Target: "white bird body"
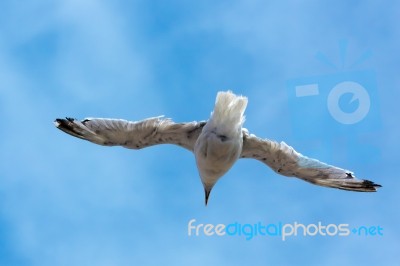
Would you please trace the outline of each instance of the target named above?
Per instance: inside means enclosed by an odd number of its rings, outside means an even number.
[[[244,122],[244,112],[247,105],[247,98],[241,96],[237,96],[230,92],[219,92],[217,96],[215,107],[210,119],[204,127],[197,140],[194,147],[194,153],[196,158],[196,162],[205,191],[206,199],[206,205],[212,188],[219,178],[227,172],[240,157],[242,151],[243,141],[243,135],[242,126]]]
[[[287,176],[294,176],[317,185],[353,191],[368,192],[375,192],[380,185],[368,180],[362,180],[355,178],[354,174],[347,170],[320,162],[302,155],[283,142],[278,142],[259,138],[249,133],[247,129],[242,128],[245,119],[244,114],[247,104],[247,97],[237,96],[229,91],[218,93],[214,110],[209,120],[205,121],[184,123],[175,123],[171,120],[160,117],[156,117],[134,122],[118,119],[88,118],[81,121],[70,118],[54,120],[56,127],[69,134],[97,144],[108,146],[121,146],[134,149],[139,149],[158,144],[175,144],[194,152],[199,173],[204,187],[206,205],[211,190],[220,177],[226,173],[239,158],[252,158],[263,162],[279,174]]]

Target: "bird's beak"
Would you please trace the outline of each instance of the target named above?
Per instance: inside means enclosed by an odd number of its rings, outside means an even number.
[[[206,187],[204,188],[205,194],[205,205],[207,206],[210,193],[212,188],[208,188]]]

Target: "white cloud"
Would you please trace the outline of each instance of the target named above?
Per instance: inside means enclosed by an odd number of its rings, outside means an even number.
[[[325,49],[335,51],[339,37],[352,35],[347,23],[336,20],[335,14],[321,4],[269,3],[262,1],[237,1],[229,4],[189,10],[194,16],[183,17],[183,22],[163,31],[161,37],[144,25],[132,25],[120,8],[100,1],[42,1],[38,3],[9,4],[7,16],[0,25],[1,33],[6,36],[0,45],[0,100],[4,126],[1,131],[3,163],[1,180],[2,218],[11,228],[6,244],[16,253],[34,264],[51,265],[68,262],[75,265],[84,262],[95,264],[129,264],[133,261],[157,263],[163,261],[178,263],[182,261],[200,264],[230,262],[255,262],[292,262],[297,258],[325,258],[332,262],[341,259],[325,254],[312,254],[308,251],[322,246],[356,263],[359,258],[352,253],[359,244],[362,250],[370,251],[398,245],[394,222],[398,216],[387,203],[398,200],[394,178],[385,180],[393,183],[393,187],[368,196],[320,189],[278,176],[261,164],[240,162],[224,179],[212,196],[212,205],[204,209],[201,188],[194,164],[189,154],[165,147],[136,151],[98,147],[64,135],[52,126],[51,121],[58,115],[112,115],[134,119],[163,113],[173,107],[182,112],[173,99],[160,97],[171,94],[160,90],[176,88],[163,87],[163,72],[180,74],[169,78],[177,84],[190,79],[193,83],[207,77],[208,86],[201,92],[178,92],[185,97],[192,96],[188,105],[202,109],[206,100],[200,100],[193,96],[215,94],[210,84],[219,78],[239,82],[241,76],[256,72],[246,80],[247,88],[236,88],[251,98],[246,126],[262,137],[285,136],[287,129],[281,122],[286,120],[284,81],[293,76],[318,72],[318,62],[312,63],[314,52]],[[285,219],[349,219],[356,216],[358,221],[385,221],[391,235],[377,242],[355,239],[347,244],[328,240],[311,241],[300,239],[283,244],[273,238],[248,241],[240,239],[187,239],[185,222],[196,217],[206,220],[233,222],[238,218],[253,222],[264,220],[274,222]],[[188,32],[200,42],[199,36],[218,36],[216,43],[204,49],[193,49],[191,57],[199,59],[192,68],[205,73],[190,72],[191,76],[185,80],[185,66],[174,60],[182,57],[174,49]],[[399,79],[392,74],[397,64],[394,56],[378,51],[377,67],[395,84]],[[44,50],[27,50],[49,35],[55,50],[47,51],[50,61],[29,61],[32,52],[39,60]],[[373,37],[381,33],[373,31],[368,37],[357,25],[354,30],[360,38],[371,40],[371,45],[384,51],[387,40],[383,37],[375,42]],[[382,89],[383,102],[393,107],[396,101],[386,82]],[[391,168],[381,164],[369,174],[382,178],[392,175]],[[394,129],[382,135],[393,140],[398,132],[394,122],[396,117],[392,115],[384,121]],[[151,10],[139,5],[133,9],[131,16],[152,15]],[[394,52],[398,31],[393,28],[388,50]],[[232,56],[219,63],[219,53],[231,48]],[[251,62],[241,68],[230,68],[232,63]],[[398,255],[389,250],[386,257],[389,263]],[[233,52],[252,59],[240,61]],[[367,2],[362,10],[376,9]],[[395,112],[384,106],[383,115]],[[364,255],[376,260],[372,251]],[[177,11],[184,7],[175,3]],[[177,169],[177,163],[186,167]],[[386,68],[383,62],[391,62]],[[162,156],[171,156],[163,161]]]

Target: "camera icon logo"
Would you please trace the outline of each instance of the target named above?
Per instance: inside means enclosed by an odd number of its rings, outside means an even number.
[[[339,122],[343,124],[354,124],[359,122],[364,119],[367,115],[370,109],[370,99],[368,93],[363,86],[356,82],[350,81],[345,81],[336,85],[331,91],[328,96],[327,106],[330,113],[333,118]],[[339,101],[342,95],[347,93],[351,93],[353,96],[351,102],[358,100],[359,104],[357,109],[354,112],[348,113],[342,110],[339,105]]]
[[[366,117],[369,112],[371,103],[369,93],[360,83],[352,81],[342,81],[334,86],[327,96],[327,107],[330,114],[337,122],[344,124],[355,124],[361,121]],[[296,97],[319,96],[319,83],[315,83],[311,84],[301,85],[295,86]],[[352,96],[349,104],[358,101],[358,108],[351,112],[347,112],[343,110],[340,104],[341,97],[346,94],[351,94]]]
[[[303,142],[308,141],[315,142],[316,140],[329,146],[328,150],[334,150],[337,143],[344,140],[349,154],[354,151],[349,150],[364,151],[371,154],[376,153],[376,148],[373,147],[373,140],[369,140],[379,129],[381,125],[379,110],[378,92],[375,72],[372,70],[364,70],[348,71],[340,70],[335,73],[324,75],[305,77],[301,77],[288,80],[286,85],[288,93],[289,107],[292,127],[294,132],[294,137]]]

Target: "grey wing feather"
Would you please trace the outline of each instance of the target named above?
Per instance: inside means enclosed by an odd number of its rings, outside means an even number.
[[[72,118],[58,119],[54,122],[57,128],[71,135],[100,145],[111,146],[119,145],[128,148],[139,149],[158,144],[174,144],[179,145],[193,152],[194,145],[202,129],[206,122],[175,123],[171,120],[160,117],[155,117],[136,122],[118,119],[88,118],[81,121]]]
[[[294,149],[283,142],[280,143],[266,139],[262,139],[248,133],[246,129],[243,132],[243,148],[241,158],[254,158],[264,163],[281,175],[297,177],[313,184],[322,186],[354,191],[369,192],[375,192],[377,187],[382,187],[369,180],[362,180],[355,178],[354,174],[350,171],[321,162],[315,159],[309,158],[295,151]]]

